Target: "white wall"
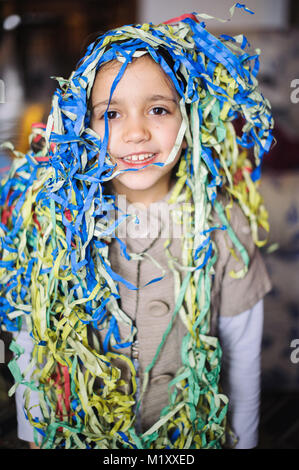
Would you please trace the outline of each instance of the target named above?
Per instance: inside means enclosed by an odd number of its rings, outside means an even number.
[[[222,23],[212,20],[207,20],[206,22],[209,30],[214,29],[221,29],[221,31],[225,31],[238,29],[242,32],[259,29],[274,29],[287,27],[289,0],[247,0],[239,2],[255,12],[254,16],[236,8],[232,22]],[[141,23],[146,22],[158,23],[185,13],[195,12],[202,13],[206,13],[222,19],[226,19],[230,18],[229,9],[237,1],[233,0],[139,0],[137,22]]]

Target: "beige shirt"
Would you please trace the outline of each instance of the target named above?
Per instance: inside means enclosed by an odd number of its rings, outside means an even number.
[[[127,259],[122,255],[120,246],[116,239],[112,239],[109,254],[112,269],[129,282],[138,288],[137,290],[128,289],[123,283],[119,282],[120,304],[122,309],[133,321],[137,329],[139,373],[141,387],[145,369],[152,361],[172,316],[175,307],[174,286],[174,276],[169,267],[169,260],[164,249],[163,226],[163,216],[161,230],[160,221],[156,230],[149,232],[148,210],[134,209],[138,218],[137,236],[135,230],[136,224],[128,227],[126,241],[128,253],[147,254],[143,259]],[[235,206],[231,212],[231,224],[248,253],[250,258],[249,270],[243,279],[234,279],[229,274],[232,270],[239,271],[243,266],[242,262],[236,260],[229,250],[232,243],[226,231],[216,230],[213,235],[219,251],[218,258],[215,265],[215,273],[212,281],[210,335],[217,335],[218,316],[234,316],[251,308],[270,290],[271,286],[261,255],[253,243],[247,221],[239,208]],[[140,413],[141,421],[141,431],[145,433],[159,418],[161,410],[168,404],[168,383],[173,379],[182,363],[181,358],[181,342],[187,330],[178,314],[171,330],[154,366],[151,370],[149,383],[142,401]],[[182,256],[181,238],[175,236],[171,241],[170,253],[181,262]],[[130,329],[125,323],[118,323],[120,337],[124,340],[129,335]],[[132,358],[132,347],[127,347],[116,350]],[[163,280],[147,285],[151,280],[161,276],[161,267],[165,272]],[[128,380],[130,372],[122,367],[122,378]],[[101,330],[100,337],[103,341],[108,330]],[[160,266],[155,265],[150,257],[158,261]],[[182,281],[183,272],[180,276]]]

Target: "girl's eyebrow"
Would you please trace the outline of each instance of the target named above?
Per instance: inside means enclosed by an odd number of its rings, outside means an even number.
[[[167,96],[159,94],[154,94],[156,95],[150,95],[146,97],[146,101],[152,102],[159,101],[169,101],[178,104],[178,100],[174,97]],[[108,106],[109,102],[109,99],[105,99],[107,100],[100,101],[96,103],[96,104],[92,106],[92,110],[100,106]],[[115,105],[120,104],[122,100],[112,98],[110,101],[110,105]]]
[[[116,104],[117,102],[117,101],[112,99],[109,101],[109,99],[105,99],[107,100],[100,101],[95,104],[92,106],[92,110],[94,110],[96,108],[100,106],[108,106],[109,103],[112,104]]]
[[[148,96],[148,101],[169,101],[173,102],[177,104],[179,100],[174,97],[165,96],[165,95],[156,94],[149,97]]]

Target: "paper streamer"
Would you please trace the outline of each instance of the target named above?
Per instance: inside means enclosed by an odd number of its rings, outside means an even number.
[[[11,168],[1,181],[0,323],[4,330],[17,332],[25,323],[34,343],[32,380],[27,383],[25,412],[43,448],[134,449],[221,448],[225,441],[228,399],[220,390],[221,349],[217,338],[209,336],[210,318],[211,278],[218,248],[211,238],[214,230],[228,231],[233,244],[241,254],[245,268],[236,277],[244,275],[249,259],[229,224],[229,212],[232,204],[239,204],[249,221],[256,245],[264,244],[258,238],[258,227],[268,228],[267,215],[257,187],[264,152],[269,150],[272,140],[273,121],[269,104],[259,91],[256,77],[258,69],[258,51],[250,55],[246,38],[223,35],[217,38],[210,34],[201,20],[212,17],[192,13],[159,25],[129,25],[105,33],[89,46],[85,55],[68,80],[58,77],[59,87],[54,94],[47,126],[34,126],[30,142],[38,140],[41,149],[37,154],[30,150],[24,155],[5,144],[15,155]],[[181,284],[177,268],[165,246],[174,276],[176,304],[172,318],[154,358],[144,375],[141,396],[137,396],[136,371],[132,359],[123,352],[136,340],[136,327],[120,307],[118,283],[122,282],[130,289],[137,289],[109,267],[109,244],[117,229],[127,218],[116,205],[115,195],[108,192],[107,182],[117,175],[108,155],[108,125],[103,141],[89,127],[90,113],[88,103],[95,76],[103,63],[118,59],[123,63],[111,91],[111,95],[133,57],[140,56],[146,50],[169,76],[181,98],[182,125],[175,146],[166,163],[170,162],[184,137],[188,147],[182,155],[171,202],[189,202],[193,205],[189,217],[193,236],[182,238],[182,267],[186,275]],[[139,408],[153,366],[170,332],[175,315],[180,315],[188,331],[181,346],[182,366],[169,386],[169,402],[154,425],[144,433],[137,433],[135,407]],[[31,389],[38,390],[43,418],[37,420],[28,406]],[[14,361],[9,365],[16,381],[13,391],[24,380]],[[238,117],[245,120],[241,135],[237,137],[232,122]],[[96,329],[106,329],[108,333],[102,348],[97,338]],[[134,253],[129,253],[123,241],[118,238],[124,257],[134,259]],[[213,226],[211,215],[215,208],[220,218],[222,226]],[[119,326],[123,323],[128,326],[128,338],[120,338]],[[219,190],[228,196],[228,205],[224,208],[219,199]],[[122,368],[130,371],[130,382],[123,381]],[[248,157],[247,148],[254,148],[254,161]],[[164,282],[162,274],[149,282]],[[22,352],[14,342],[14,350],[18,356]],[[242,4],[236,4],[234,8],[248,9]]]

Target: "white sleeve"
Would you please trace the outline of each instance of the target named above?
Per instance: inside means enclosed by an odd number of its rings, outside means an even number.
[[[24,393],[26,386],[24,385],[19,385],[16,390],[15,395],[16,406],[17,422],[17,434],[19,439],[30,442],[34,442],[34,434],[33,429],[29,421],[25,416],[24,407],[25,402]],[[24,348],[24,352],[17,361],[19,367],[22,373],[23,373],[30,363],[32,350],[33,350],[33,342],[29,334],[26,330],[21,330],[19,334],[14,334],[14,337],[17,343]],[[39,404],[38,392],[34,391],[31,391],[30,400],[30,407]],[[31,411],[33,417],[41,418],[42,414],[39,406],[35,406]],[[27,374],[26,380],[30,380],[30,373]]]
[[[228,414],[229,422],[234,432],[238,438],[238,442],[234,449],[249,449],[257,446],[258,442],[259,411],[260,403],[261,350],[263,327],[263,300],[260,300],[253,308],[233,317],[219,317],[219,338],[223,353],[222,366],[222,384],[224,393],[229,397],[229,409]]]

